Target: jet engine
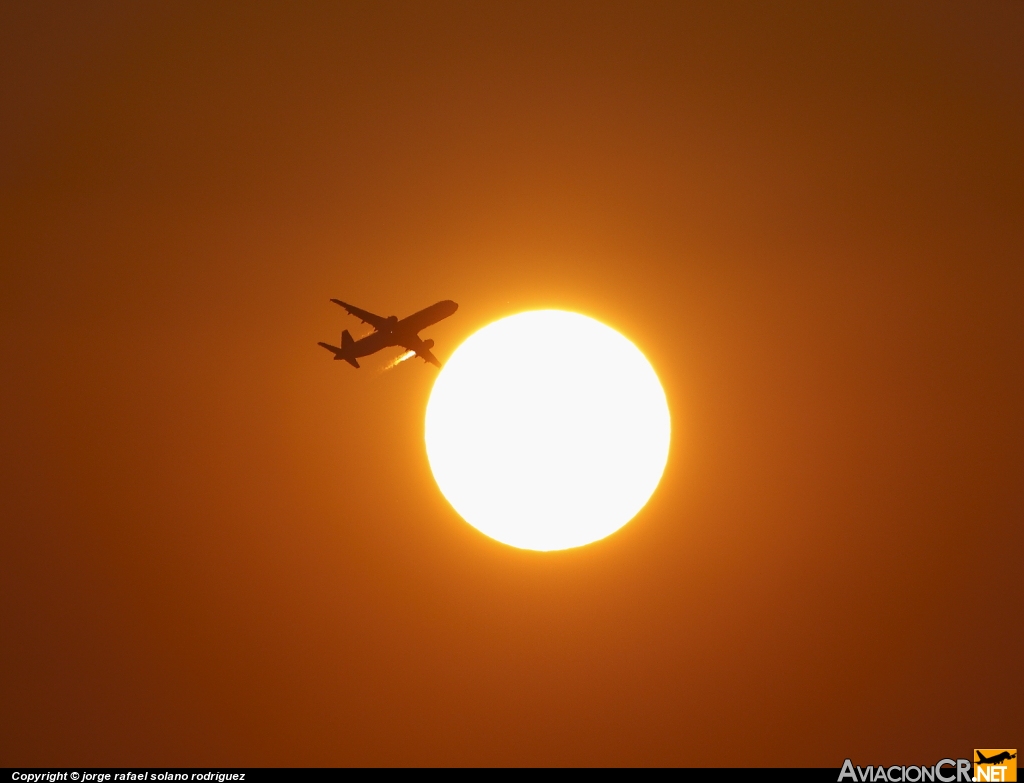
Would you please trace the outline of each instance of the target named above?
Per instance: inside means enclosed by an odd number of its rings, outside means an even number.
[[[428,350],[433,347],[435,343],[432,339],[427,339],[423,341],[423,344]]]
[[[392,328],[397,324],[399,320],[397,316],[393,315],[387,318],[387,322],[390,328]]]

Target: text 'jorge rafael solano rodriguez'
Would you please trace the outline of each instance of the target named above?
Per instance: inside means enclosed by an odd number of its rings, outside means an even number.
[[[14,771],[10,779],[19,783],[99,783],[116,783],[138,781],[208,781],[216,783],[245,782],[246,773],[235,773],[209,772],[203,773],[145,772],[72,772],[62,771],[58,772],[28,773]]]

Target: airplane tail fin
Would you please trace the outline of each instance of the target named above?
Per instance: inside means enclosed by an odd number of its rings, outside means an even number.
[[[343,353],[349,349],[354,345],[354,341],[348,330],[343,330],[341,337],[341,346]],[[358,369],[360,365],[354,357],[348,357],[340,355],[337,358],[342,358],[352,366]]]
[[[342,347],[339,348],[323,342],[317,344],[334,353],[335,360],[344,360],[354,367],[358,369],[360,366],[355,357],[346,356],[347,350],[355,343],[347,330],[342,333]]]
[[[984,756],[979,750],[977,753],[978,757],[978,761],[975,763],[984,763],[990,760]]]

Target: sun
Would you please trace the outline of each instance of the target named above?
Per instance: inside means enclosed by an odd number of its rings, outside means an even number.
[[[523,312],[494,322],[473,334],[451,356],[437,378],[427,405],[425,432],[428,459],[439,488],[456,511],[472,526],[500,542],[524,549],[548,551],[581,546],[606,537],[628,523],[647,502],[660,481],[669,453],[671,426],[665,393],[651,364],[630,341],[606,325],[581,314],[555,310]]]

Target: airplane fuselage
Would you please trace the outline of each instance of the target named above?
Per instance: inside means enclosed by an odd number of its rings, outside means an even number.
[[[444,300],[421,310],[406,318],[397,321],[388,328],[383,328],[355,341],[352,347],[355,357],[367,356],[388,347],[404,346],[419,340],[418,332],[422,329],[452,315],[457,309],[457,304],[449,300]]]

